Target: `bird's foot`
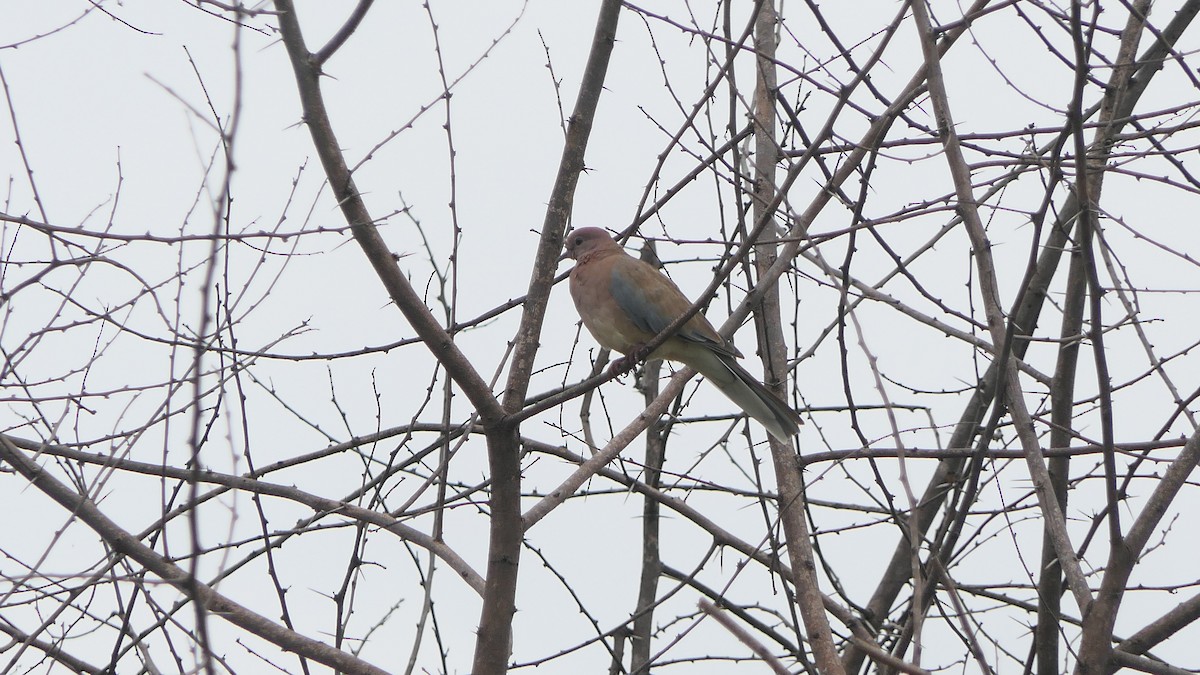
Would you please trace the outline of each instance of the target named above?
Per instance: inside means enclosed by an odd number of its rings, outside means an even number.
[[[608,374],[619,377],[627,373],[636,365],[636,361],[631,359],[628,357],[621,357],[612,361],[608,369]]]
[[[637,344],[632,349],[623,356],[613,361],[609,368],[609,372],[618,376],[623,375],[633,370],[636,365],[644,360],[650,354],[645,344]]]

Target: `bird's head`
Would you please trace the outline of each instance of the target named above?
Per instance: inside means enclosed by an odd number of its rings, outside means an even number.
[[[606,231],[597,227],[585,227],[572,230],[567,234],[565,246],[565,256],[576,260],[580,260],[584,256],[596,251],[613,249],[618,251],[620,247]]]

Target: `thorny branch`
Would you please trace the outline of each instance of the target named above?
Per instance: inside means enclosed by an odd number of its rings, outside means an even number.
[[[0,538],[0,669],[99,672],[231,671],[498,672],[535,665],[579,671],[654,672],[679,664],[733,672],[1114,672],[1188,673],[1199,667],[1187,638],[1200,619],[1200,581],[1186,572],[1196,525],[1197,403],[1197,250],[1187,222],[1200,187],[1196,17],[1200,0],[1048,3],[995,0],[902,3],[885,15],[849,3],[691,2],[669,10],[606,0],[590,26],[537,2],[461,7],[358,1],[344,7],[280,0],[265,7],[228,2],[122,5],[53,17],[2,45],[10,181],[0,204],[0,486],[10,534]],[[562,286],[561,237],[574,221],[642,239],[695,305],[678,322],[704,311],[808,420],[793,449],[773,442],[688,370],[648,363],[636,376],[642,397],[600,372],[605,357],[577,327]],[[44,69],[66,42],[93,51],[95,83],[134,101],[113,118],[107,100],[76,111],[55,96],[92,83]],[[183,41],[185,56],[159,51],[133,73],[160,101],[141,99],[110,54],[115,39],[139,48]],[[190,32],[209,23],[237,31],[233,49]],[[188,125],[180,140],[160,122],[181,111]],[[155,145],[156,181],[147,183],[145,140]],[[190,74],[185,83],[169,75],[177,56]],[[99,179],[91,159],[116,156]],[[305,171],[314,151],[324,175]]]

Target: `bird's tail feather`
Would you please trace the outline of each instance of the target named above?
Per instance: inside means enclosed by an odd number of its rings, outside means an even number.
[[[719,363],[707,363],[705,368],[696,368],[732,401],[758,422],[776,439],[785,442],[797,433],[799,425],[804,423],[799,414],[774,394],[735,361],[733,357],[710,352]]]

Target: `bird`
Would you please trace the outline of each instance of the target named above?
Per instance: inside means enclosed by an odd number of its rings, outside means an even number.
[[[658,358],[674,361],[694,368],[745,412],[762,425],[771,436],[785,443],[796,434],[803,421],[797,412],[777,397],[736,361],[742,354],[720,335],[702,314],[695,314],[658,348],[647,355],[646,344],[693,305],[677,285],[651,264],[629,255],[605,230],[598,227],[584,227],[568,231],[564,255],[576,261],[569,275],[570,294],[584,325],[600,345],[624,355],[611,367],[619,372],[627,371],[640,360]]]

